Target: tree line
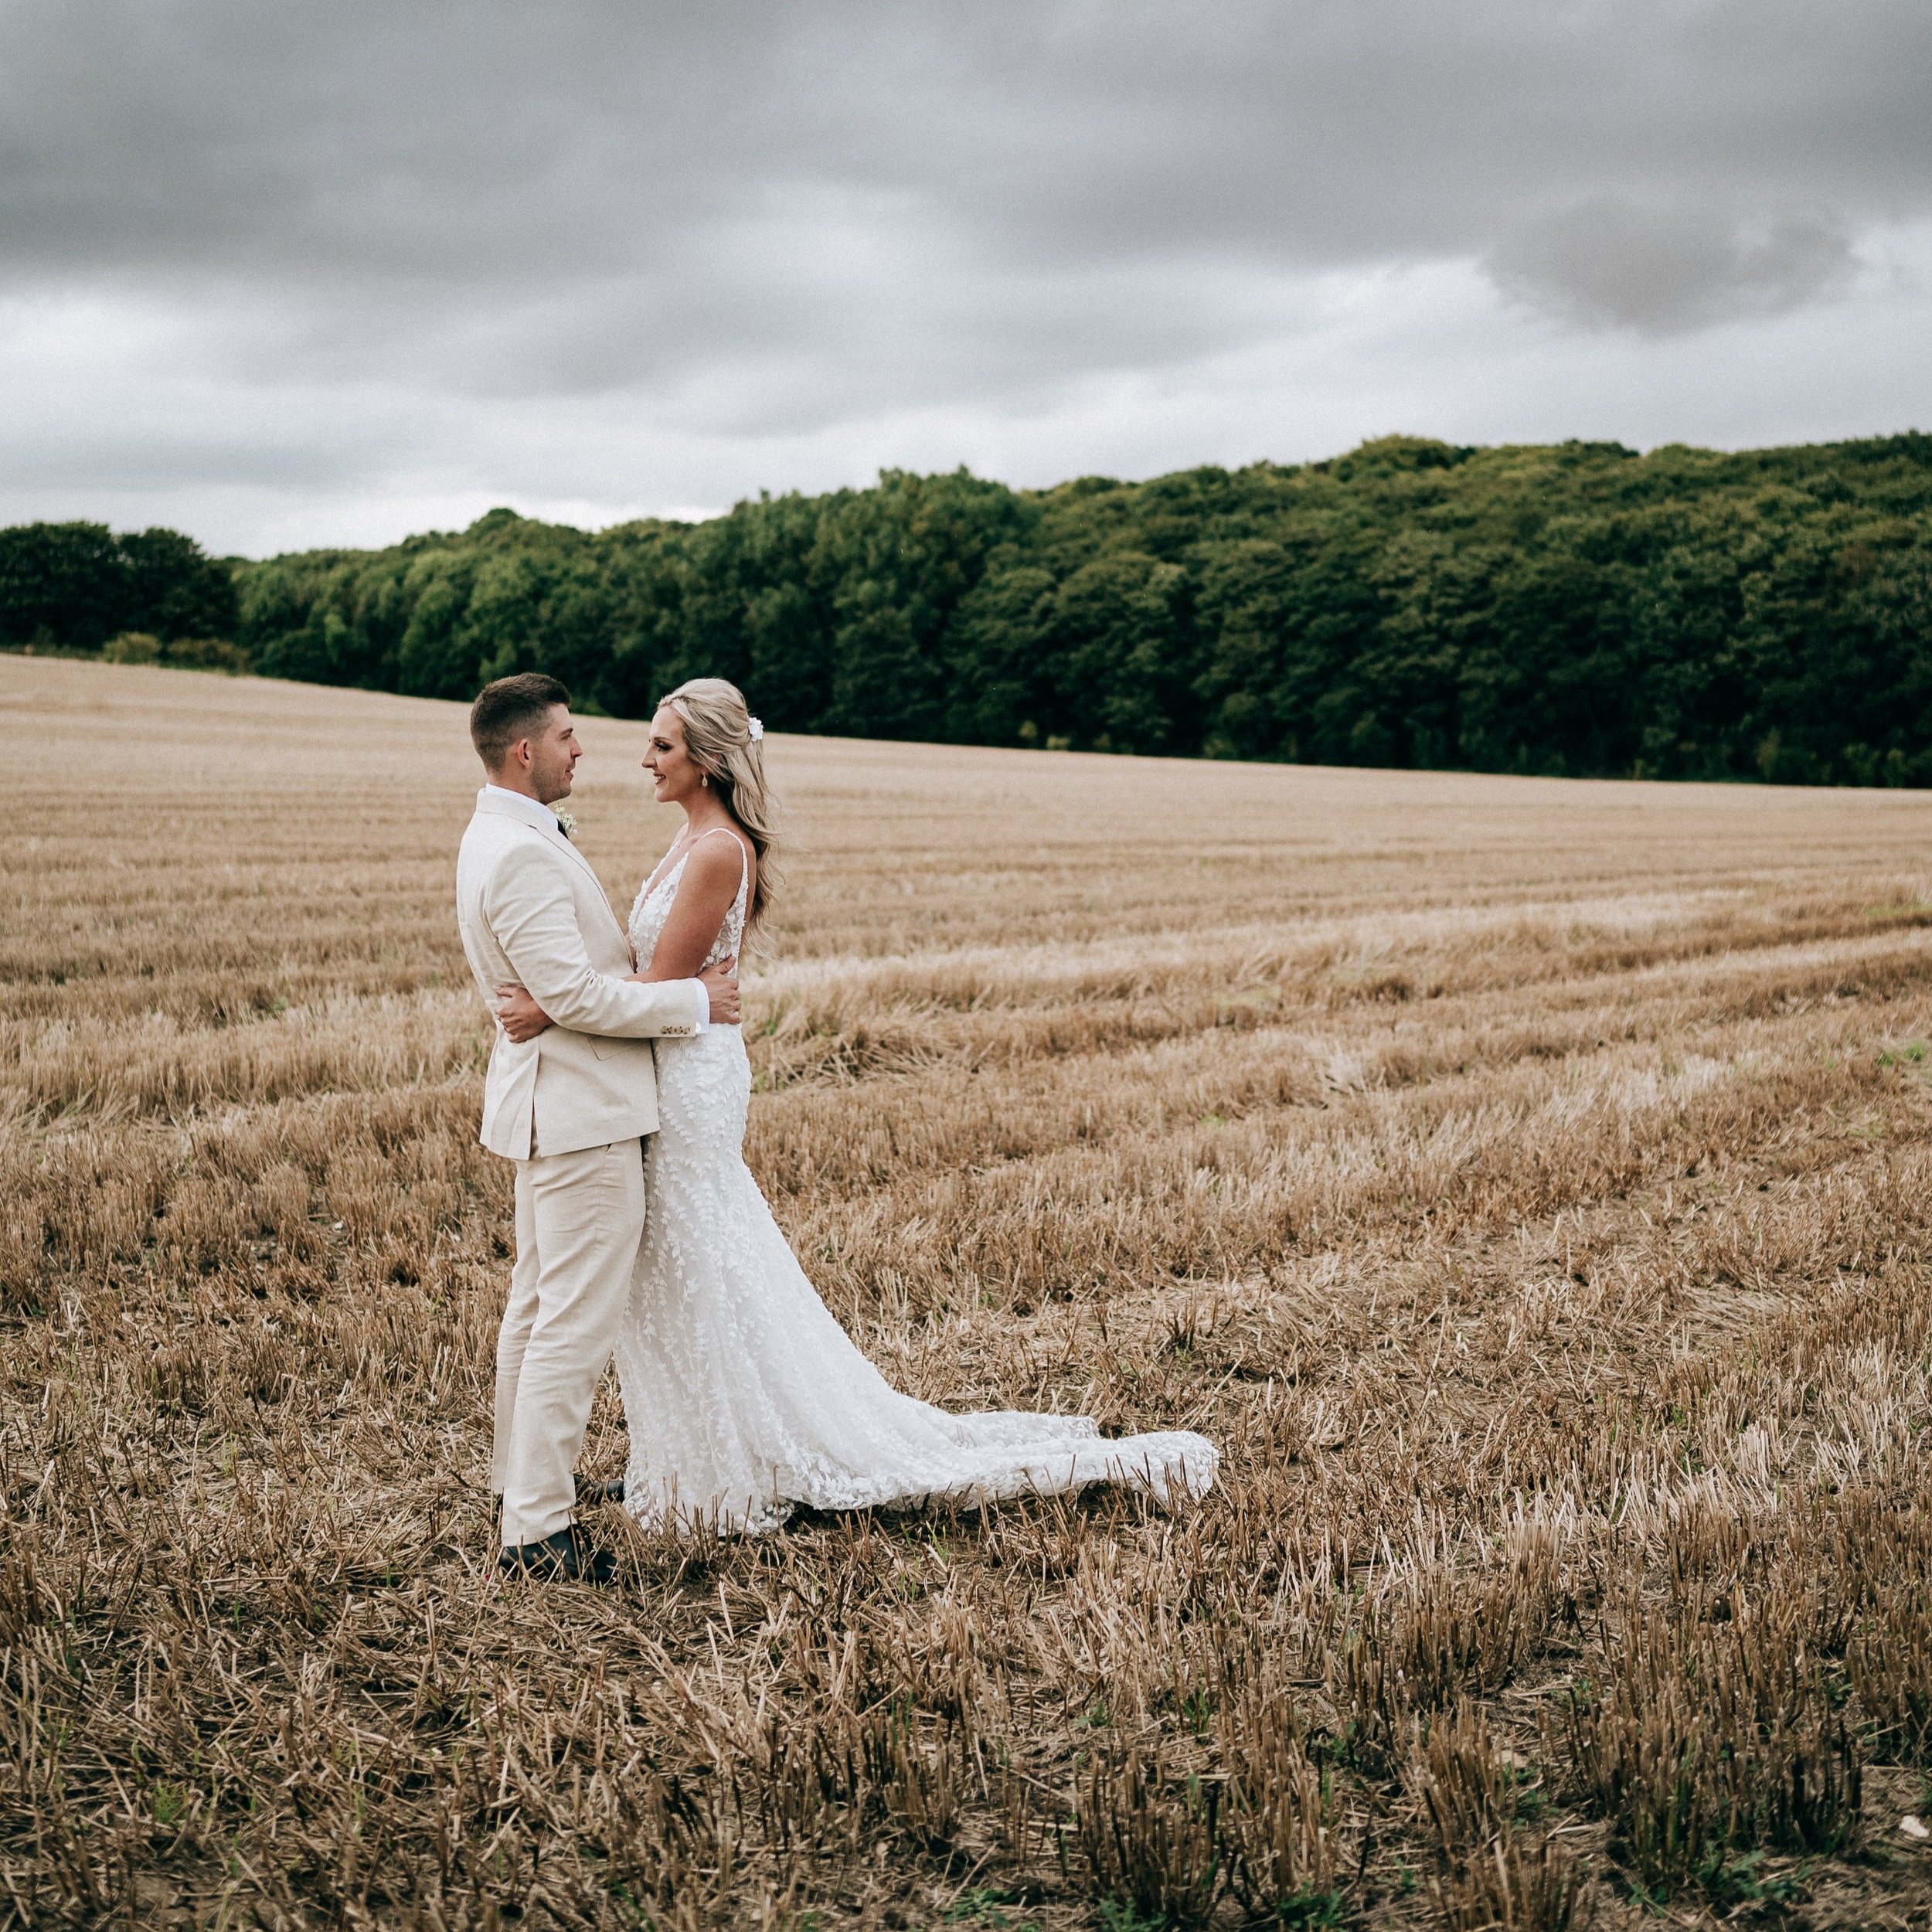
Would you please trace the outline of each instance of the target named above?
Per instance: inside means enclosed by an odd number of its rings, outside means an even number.
[[[0,641],[19,642],[32,627],[82,649],[105,640],[115,595],[160,597],[138,627],[163,638],[216,623],[225,577],[236,645],[266,675],[466,699],[490,676],[540,668],[563,678],[587,708],[637,717],[685,676],[731,677],[774,730],[899,739],[1355,764],[1869,784],[1932,785],[1932,435],[1727,454],[1672,446],[1644,455],[1608,444],[1476,448],[1389,437],[1325,463],[1194,469],[1136,484],[1094,478],[1024,492],[968,474],[883,474],[874,488],[757,499],[698,525],[645,520],[591,534],[493,510],[461,533],[420,535],[380,551],[327,550],[218,564],[168,532],[116,539],[90,525],[0,532]],[[179,590],[136,591],[174,580],[139,563],[165,553],[179,563]],[[59,553],[66,577],[35,578],[23,558]],[[97,592],[78,555],[109,556]]]
[[[242,624],[235,560],[211,560],[189,537],[162,527],[117,536],[105,526],[77,521],[0,528],[0,648],[97,654],[117,639],[140,638],[163,657],[175,646],[183,662],[241,662],[233,645]]]

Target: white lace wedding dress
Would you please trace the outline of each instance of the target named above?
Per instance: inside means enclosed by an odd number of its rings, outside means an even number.
[[[1204,1437],[1185,1431],[1103,1438],[1089,1417],[1012,1412],[955,1415],[895,1390],[849,1340],[804,1274],[741,1156],[751,1077],[740,1029],[716,1025],[696,1038],[655,1041],[660,1127],[645,1143],[648,1215],[632,1294],[615,1355],[631,1441],[625,1505],[647,1526],[709,1522],[738,1532],[771,1530],[801,1505],[833,1510],[952,1500],[972,1507],[1000,1498],[1116,1482],[1137,1487],[1161,1501],[1204,1493],[1214,1481],[1218,1453]],[[648,961],[675,898],[689,852],[658,879],[645,882],[628,925],[640,962]],[[747,910],[743,884],[706,964],[738,951]]]

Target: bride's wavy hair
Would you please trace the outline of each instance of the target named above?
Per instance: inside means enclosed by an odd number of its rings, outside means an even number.
[[[760,925],[768,910],[778,879],[770,858],[777,839],[778,808],[762,767],[762,726],[750,716],[746,699],[736,686],[720,678],[697,678],[683,682],[658,702],[678,714],[684,726],[685,749],[751,842],[757,861],[754,886],[747,917],[747,927]]]

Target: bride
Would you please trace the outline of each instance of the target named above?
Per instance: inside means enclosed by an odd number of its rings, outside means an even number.
[[[705,1522],[742,1532],[774,1529],[800,1505],[838,1510],[948,1500],[972,1506],[1019,1494],[1063,1492],[1104,1481],[1130,1485],[1163,1502],[1210,1488],[1218,1456],[1206,1438],[1185,1431],[1103,1439],[1090,1418],[1012,1411],[957,1415],[896,1391],[845,1335],[803,1272],[741,1156],[751,1078],[740,1027],[715,1025],[693,1039],[655,1041],[660,1128],[645,1141],[648,1219],[616,1357],[631,1444],[623,1491],[627,1506],[647,1526]],[[680,980],[735,954],[771,903],[774,806],[762,767],[761,727],[735,686],[719,679],[685,682],[659,704],[645,760],[658,800],[682,808],[685,827],[638,894],[628,923],[642,979]],[[498,1009],[512,1039],[529,1038],[550,1022],[528,993],[516,993]]]

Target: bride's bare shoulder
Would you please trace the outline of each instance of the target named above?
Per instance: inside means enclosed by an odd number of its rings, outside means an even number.
[[[740,879],[747,866],[755,866],[755,854],[747,841],[733,831],[730,835],[707,836],[694,843],[685,862],[683,883],[705,893],[726,888],[734,893]]]

